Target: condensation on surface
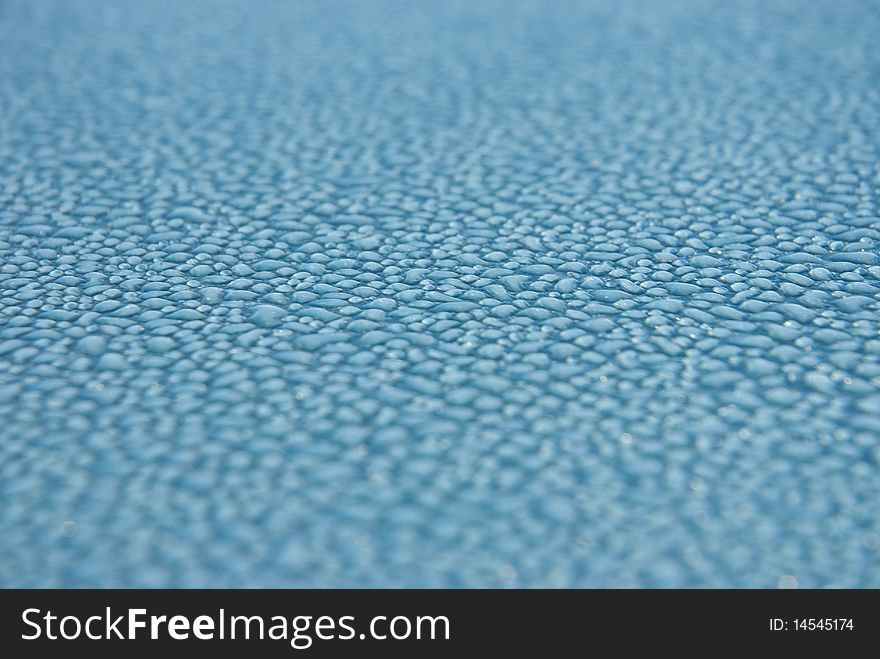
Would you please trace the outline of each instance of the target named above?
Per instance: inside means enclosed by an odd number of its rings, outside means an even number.
[[[493,2],[52,2],[0,2],[0,586],[880,586],[880,218],[880,10],[874,1]]]

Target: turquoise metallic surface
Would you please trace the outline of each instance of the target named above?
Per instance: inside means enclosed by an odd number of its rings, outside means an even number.
[[[880,214],[880,5],[866,1],[596,1],[62,2],[0,1],[0,586],[637,586],[880,587]]]

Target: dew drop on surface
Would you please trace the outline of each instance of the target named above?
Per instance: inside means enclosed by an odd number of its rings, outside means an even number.
[[[0,481],[1,586],[416,586],[879,587],[880,444],[880,147],[874,71],[880,70],[880,17],[869,0],[770,0],[748,3],[499,0],[427,2],[406,10],[397,0],[261,3],[232,0],[146,0],[120,8],[103,0],[5,0],[0,21],[0,106],[4,108],[0,161]]]

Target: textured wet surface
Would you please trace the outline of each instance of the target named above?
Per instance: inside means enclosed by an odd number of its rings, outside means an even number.
[[[880,586],[880,193],[880,11],[876,2],[316,2],[29,2],[0,2],[0,583],[4,586]]]

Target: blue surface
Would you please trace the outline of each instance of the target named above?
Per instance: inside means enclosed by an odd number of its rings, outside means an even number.
[[[880,586],[880,193],[880,4],[848,1],[520,2],[135,2],[0,1],[0,583],[4,586]]]

